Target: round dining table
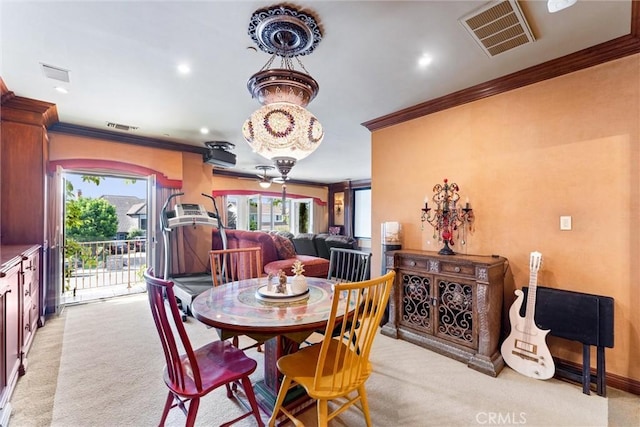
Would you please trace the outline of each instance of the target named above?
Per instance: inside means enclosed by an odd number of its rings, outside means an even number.
[[[202,293],[193,300],[191,307],[192,314],[198,321],[217,329],[220,339],[228,339],[235,336],[244,335],[264,344],[264,379],[255,384],[257,401],[263,409],[270,412],[273,408],[282,377],[277,368],[276,362],[281,357],[296,351],[300,345],[316,330],[324,330],[330,315],[333,299],[333,282],[326,279],[307,277],[308,293],[301,295],[290,296],[285,294],[273,295],[274,284],[269,283],[267,277],[263,277],[232,282],[215,287]],[[303,390],[292,390],[286,401],[291,409],[300,411],[310,404]],[[344,305],[337,310],[344,313]],[[291,276],[286,287],[290,289]]]

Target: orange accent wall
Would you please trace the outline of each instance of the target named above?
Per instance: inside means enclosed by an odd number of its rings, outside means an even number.
[[[183,165],[181,152],[153,148],[73,135],[49,132],[50,146],[50,161],[73,159],[86,159],[107,160],[135,164],[159,171],[171,180],[183,180]],[[198,162],[202,164],[201,155]]]
[[[193,153],[183,153],[182,168],[184,172],[182,193],[183,191],[185,196],[181,196],[181,200],[204,200],[201,194],[211,194],[212,178],[212,166],[204,163],[201,155]],[[208,251],[212,248],[211,238],[211,230],[204,227],[183,227],[187,249],[184,252],[191,252],[191,256],[185,258],[185,270],[189,272],[196,272],[207,271],[209,267]],[[212,210],[211,205],[202,202],[207,208]]]
[[[270,188],[264,190],[260,188],[257,181],[258,177],[254,180],[248,179],[240,179],[233,177],[218,175],[213,175],[213,187],[212,191],[233,190],[253,191],[257,193],[264,191],[280,193],[282,189],[281,184],[273,183]],[[310,186],[298,184],[293,184],[287,183],[287,193],[303,195],[321,200],[322,202],[327,203],[328,195],[328,186]]]
[[[185,191],[193,187],[199,196],[201,191],[210,194],[214,190],[260,190],[255,180],[241,179],[219,175],[212,175],[212,165],[204,164],[200,155],[193,153],[184,153],[129,144],[53,132],[49,132],[50,144],[50,161],[56,161],[74,159],[85,159],[106,160],[134,164],[162,172],[169,180],[184,180],[184,187]],[[296,184],[287,184],[287,191],[293,194],[301,194],[319,199],[326,203],[328,196],[328,186],[319,187]],[[281,191],[280,184],[273,184],[269,191]]]
[[[513,300],[513,290],[529,284],[529,252],[540,251],[544,257],[538,283],[543,286],[610,296],[615,299],[615,347],[606,350],[607,371],[631,379],[640,380],[640,243],[640,54],[624,58],[372,132],[372,176],[373,272],[380,272],[380,224],[385,221],[400,221],[403,227],[403,248],[438,251],[442,246],[433,237],[433,228],[427,223],[421,231],[420,215],[425,196],[433,196],[433,186],[446,178],[460,186],[461,202],[468,197],[475,214],[475,231],[469,235],[465,247],[457,240],[453,249],[464,253],[485,255],[498,254],[508,258],[510,266],[505,294],[506,311]],[[552,355],[581,363],[581,346],[559,339],[551,339]],[[564,214],[572,217],[572,231],[560,231],[560,217]]]

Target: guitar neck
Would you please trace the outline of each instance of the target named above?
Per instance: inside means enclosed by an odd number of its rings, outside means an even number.
[[[534,321],[536,300],[537,288],[537,284],[538,270],[531,270],[530,275],[528,291],[526,307],[525,321],[527,326],[532,325]]]

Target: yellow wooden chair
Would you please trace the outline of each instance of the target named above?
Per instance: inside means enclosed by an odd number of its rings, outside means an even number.
[[[285,396],[292,385],[299,384],[304,388],[310,397],[317,400],[318,426],[326,426],[330,420],[359,401],[368,427],[371,423],[365,387],[365,383],[372,371],[369,355],[380,321],[389,298],[396,272],[392,271],[381,277],[363,282],[340,283],[335,285],[332,309],[322,342],[302,349],[295,353],[283,357],[278,360],[277,365],[284,376],[269,423],[273,427],[280,410],[298,426],[304,425],[282,406]],[[339,407],[328,413],[328,401],[338,399]],[[341,333],[337,336],[333,337],[331,332],[342,323]],[[347,318],[357,318],[360,322],[342,322]]]

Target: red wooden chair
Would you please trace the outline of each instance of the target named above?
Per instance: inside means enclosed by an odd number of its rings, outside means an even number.
[[[224,384],[227,389],[227,397],[233,397],[230,384],[240,384],[251,406],[250,411],[224,424],[225,427],[254,414],[259,427],[263,426],[253,389],[249,376],[255,371],[257,365],[256,361],[246,356],[244,352],[225,341],[215,341],[197,349],[193,349],[181,319],[174,294],[172,282],[153,277],[152,271],[148,270],[144,275],[146,283],[150,307],[162,344],[167,365],[164,372],[164,379],[169,392],[159,425],[164,425],[169,411],[177,406],[187,415],[186,426],[193,426],[195,421],[201,397]],[[177,338],[185,350],[184,355],[178,352]]]

